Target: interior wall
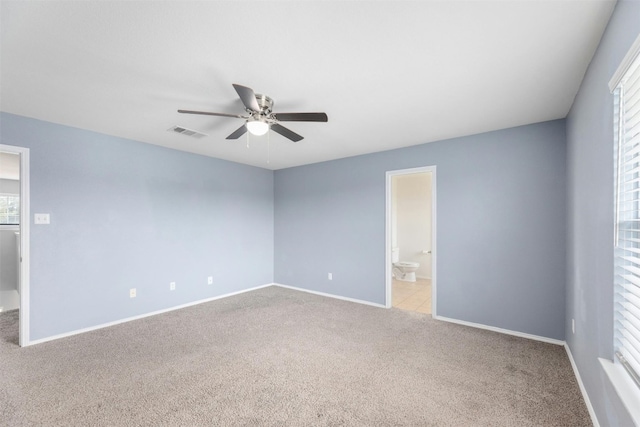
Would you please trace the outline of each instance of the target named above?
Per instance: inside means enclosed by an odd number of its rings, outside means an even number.
[[[381,304],[385,304],[385,175],[387,171],[437,165],[438,315],[556,339],[564,339],[565,299],[565,196],[566,151],[564,119],[388,151],[275,171],[275,279],[277,283]],[[333,273],[333,280],[328,280],[328,272]]]
[[[18,255],[16,237],[16,232],[20,230],[18,225],[0,225],[0,310],[5,311],[15,309],[19,307],[18,278]],[[20,194],[20,181],[11,179],[0,179],[0,194]]]
[[[18,263],[18,238],[16,234],[19,230],[19,226],[0,226],[0,311],[6,311],[19,308],[19,286]]]
[[[19,226],[6,227],[4,226],[0,228],[0,292],[18,291],[18,259],[16,235],[15,233],[19,230]],[[4,293],[0,298],[0,307],[4,306]],[[5,307],[5,310],[9,308]]]
[[[422,253],[431,249],[431,172],[396,176],[392,178],[395,185],[394,197],[396,205],[396,227],[395,246],[399,248],[400,261],[418,262],[420,265],[415,275],[420,278],[431,278],[431,255]]]
[[[5,144],[30,148],[30,171],[31,213],[50,213],[51,225],[31,225],[30,338],[35,340],[184,304],[273,282],[273,171],[183,152],[0,112],[0,141]],[[137,298],[129,298],[129,288],[137,288]],[[176,282],[176,290],[169,291],[169,282]],[[213,285],[207,285],[207,276],[213,276]]]
[[[624,426],[633,424],[604,373],[597,359],[601,357],[613,359],[613,269],[614,183],[613,98],[607,84],[640,31],[640,2],[619,0],[604,35],[588,69],[567,119],[568,169],[568,254],[566,339],[601,426]],[[571,319],[575,319],[575,335],[571,328]]]

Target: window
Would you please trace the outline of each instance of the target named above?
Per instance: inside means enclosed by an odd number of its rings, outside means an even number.
[[[19,195],[13,194],[0,194],[0,225],[19,225],[20,208],[19,201]]]
[[[637,41],[609,85],[614,94],[615,105],[616,175],[615,207],[616,211],[614,269],[614,350],[617,358],[640,388],[640,55],[640,45]]]

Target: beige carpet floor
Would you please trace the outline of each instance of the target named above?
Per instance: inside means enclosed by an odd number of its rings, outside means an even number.
[[[7,426],[349,426],[585,426],[592,425],[563,347],[432,320],[430,316],[396,309],[382,309],[276,287],[272,287],[26,348],[17,347],[17,312],[0,313],[0,425]]]

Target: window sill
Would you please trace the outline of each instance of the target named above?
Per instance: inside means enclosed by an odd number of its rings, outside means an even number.
[[[599,361],[602,367],[627,411],[635,424],[640,426],[640,390],[629,376],[624,367],[607,359],[599,358]]]

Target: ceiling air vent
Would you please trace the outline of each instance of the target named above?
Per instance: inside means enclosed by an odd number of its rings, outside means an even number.
[[[194,130],[179,126],[175,126],[167,130],[170,132],[173,132],[181,134],[187,136],[195,138],[201,138],[209,135]]]

